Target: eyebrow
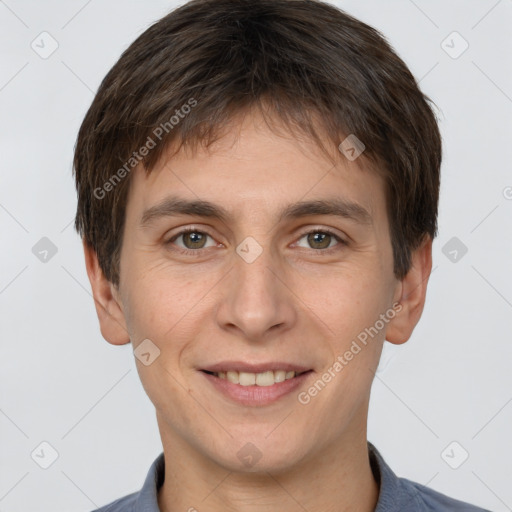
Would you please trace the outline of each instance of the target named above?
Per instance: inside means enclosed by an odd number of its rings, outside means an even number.
[[[360,224],[367,225],[372,225],[372,216],[362,205],[340,198],[307,201],[294,203],[289,205],[280,212],[278,221],[293,219],[315,215],[332,215],[348,219]],[[225,223],[231,218],[230,213],[222,206],[203,200],[187,200],[173,196],[170,196],[144,211],[140,223],[140,227],[146,227],[153,222],[161,218],[179,215],[197,216],[217,219]]]

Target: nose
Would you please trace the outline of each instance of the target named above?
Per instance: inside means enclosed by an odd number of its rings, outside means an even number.
[[[260,342],[281,334],[292,327],[297,318],[297,309],[294,303],[294,295],[287,284],[282,265],[277,255],[272,255],[270,250],[264,249],[254,261],[247,260],[237,254],[234,255],[234,265],[226,276],[220,305],[217,311],[217,322],[221,328],[252,342]]]

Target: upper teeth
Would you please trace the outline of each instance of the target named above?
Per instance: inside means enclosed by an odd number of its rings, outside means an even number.
[[[260,386],[269,386],[295,377],[296,373],[295,371],[274,370],[276,371],[268,371],[255,374],[256,373],[240,372],[237,371],[217,372],[213,374],[219,378],[226,379],[233,383],[245,386],[257,385]]]

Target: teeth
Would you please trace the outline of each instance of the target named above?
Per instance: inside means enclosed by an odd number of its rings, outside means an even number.
[[[256,375],[256,385],[261,386],[269,386],[274,384],[275,383],[274,372],[272,371],[268,371],[266,372],[260,373]]]
[[[285,380],[286,376],[286,372],[282,370],[277,370],[279,371],[274,371],[274,381],[278,383],[278,382],[282,382]]]
[[[274,371],[268,371],[256,374],[254,373],[231,371],[214,373],[214,375],[220,378],[225,379],[232,383],[239,384],[243,386],[249,386],[253,385],[262,386],[269,386],[292,378],[296,376],[296,371],[291,371],[278,370]]]
[[[238,384],[239,382],[239,373],[235,371],[228,371],[227,374],[227,380],[233,383]],[[225,372],[219,372],[218,376],[221,378],[223,378],[222,374]]]
[[[256,374],[243,372],[239,372],[239,384],[243,386],[246,386],[255,385],[256,381]]]

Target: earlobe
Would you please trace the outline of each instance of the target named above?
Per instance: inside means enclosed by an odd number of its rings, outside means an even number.
[[[129,336],[126,326],[125,316],[119,299],[114,292],[112,283],[107,280],[99,264],[95,250],[83,240],[84,253],[87,273],[91,286],[96,310],[100,325],[101,332],[105,340],[114,345],[122,345],[130,342]]]
[[[422,314],[425,302],[427,286],[432,266],[432,239],[426,235],[421,244],[411,255],[411,266],[408,273],[399,284],[400,290],[400,297],[397,299],[401,306],[400,310],[390,322],[386,331],[386,340],[394,344],[401,344],[406,342],[410,337]]]

